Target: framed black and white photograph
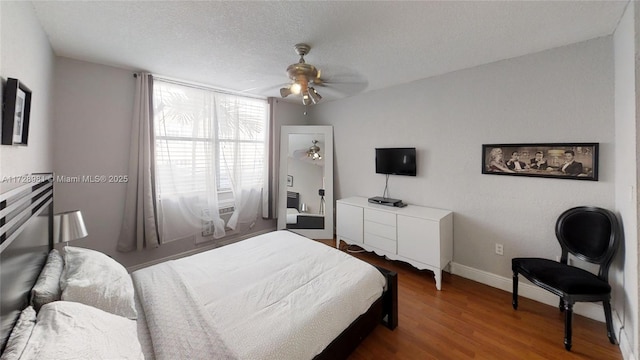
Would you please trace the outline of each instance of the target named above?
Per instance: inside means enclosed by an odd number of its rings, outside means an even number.
[[[4,145],[27,145],[29,128],[31,97],[31,92],[28,87],[23,84],[18,80],[13,78],[8,78],[5,88],[4,97],[4,107],[2,119],[2,136],[1,143]]]
[[[598,143],[536,143],[532,144],[482,144],[482,174],[525,176],[598,181]]]
[[[287,185],[288,187],[292,187],[293,185],[293,176],[291,175],[287,175]]]

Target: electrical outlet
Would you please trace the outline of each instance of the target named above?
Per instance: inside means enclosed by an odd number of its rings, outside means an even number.
[[[495,253],[498,255],[503,255],[503,244],[500,244],[496,243],[495,246]]]

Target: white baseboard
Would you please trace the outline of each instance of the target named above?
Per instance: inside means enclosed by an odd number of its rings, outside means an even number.
[[[629,337],[626,330],[623,326],[618,313],[614,308],[613,313],[613,320],[614,328],[616,331],[616,337],[618,341],[622,356],[624,360],[637,360],[633,352],[633,343],[629,341]]]
[[[456,263],[451,263],[451,269],[452,273],[459,276],[512,293],[513,283],[511,278],[506,278],[495,274],[480,270]],[[523,282],[521,277],[518,288],[518,295],[558,308],[559,303],[559,298],[543,289],[527,282]],[[600,303],[589,303],[581,302],[574,305],[574,313],[602,322],[605,322],[603,307]]]

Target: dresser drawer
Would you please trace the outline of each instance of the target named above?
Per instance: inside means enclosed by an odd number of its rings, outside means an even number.
[[[378,223],[365,220],[364,223],[364,232],[376,235],[382,237],[386,238],[392,241],[396,241],[397,235],[396,225],[392,226]]]
[[[374,222],[391,226],[396,226],[396,214],[387,212],[369,209],[365,208],[364,211],[364,220]]]
[[[397,242],[374,234],[368,233],[364,233],[364,241],[367,245],[395,254],[397,250]]]

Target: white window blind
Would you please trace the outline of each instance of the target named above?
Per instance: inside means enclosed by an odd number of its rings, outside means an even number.
[[[244,97],[217,92],[213,90],[179,84],[155,78],[153,92],[157,192],[159,197],[174,195],[195,195],[208,191],[211,184],[215,184],[217,193],[232,193],[240,181],[245,186],[261,187],[264,181],[264,173],[267,131],[268,105],[265,100]]]

